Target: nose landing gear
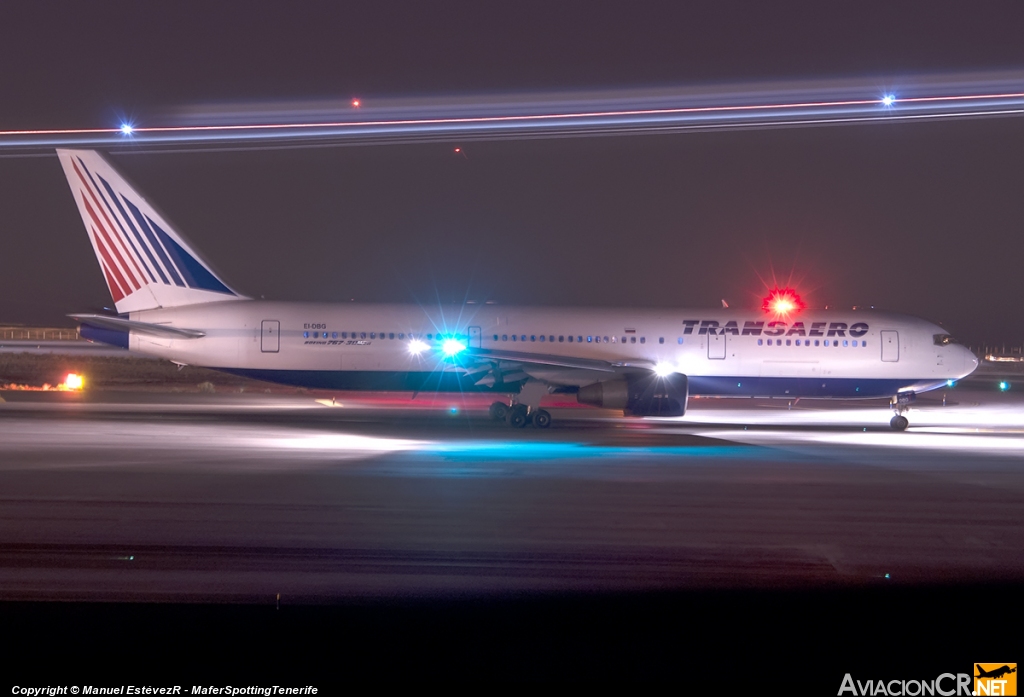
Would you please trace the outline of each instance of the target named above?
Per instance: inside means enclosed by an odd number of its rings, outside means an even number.
[[[904,431],[909,425],[909,420],[902,414],[909,409],[909,405],[916,400],[916,394],[913,392],[901,392],[892,398],[890,405],[895,414],[890,421],[890,427],[896,431]]]

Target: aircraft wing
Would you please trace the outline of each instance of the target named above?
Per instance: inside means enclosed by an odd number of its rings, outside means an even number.
[[[70,317],[84,324],[111,330],[136,333],[172,339],[194,339],[204,337],[206,333],[199,330],[180,328],[163,325],[130,320],[106,315],[90,314],[71,314]]]
[[[534,365],[578,369],[612,373],[623,372],[629,369],[651,370],[654,366],[650,361],[631,361],[615,362],[600,360],[524,352],[501,349],[470,348],[462,355],[482,361],[502,361],[518,363],[525,365]]]

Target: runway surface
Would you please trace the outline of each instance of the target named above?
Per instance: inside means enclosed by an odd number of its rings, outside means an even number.
[[[1024,401],[1012,393],[959,389],[918,404],[906,433],[890,432],[885,405],[695,400],[686,418],[628,420],[595,410],[555,408],[553,428],[516,430],[489,421],[478,403],[436,401],[411,409],[386,396],[117,393],[83,394],[1,393],[0,414],[0,600],[40,599],[276,602],[317,604],[334,599],[486,596],[506,593],[842,587],[1019,581],[1024,578]]]

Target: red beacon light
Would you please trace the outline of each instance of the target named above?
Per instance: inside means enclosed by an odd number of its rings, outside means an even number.
[[[806,308],[806,304],[802,300],[798,294],[792,289],[787,287],[782,289],[776,287],[770,291],[768,296],[763,299],[762,309],[767,313],[782,316],[786,316],[800,311]]]

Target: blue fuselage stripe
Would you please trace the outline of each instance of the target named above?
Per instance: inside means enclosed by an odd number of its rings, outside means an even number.
[[[946,382],[927,378],[873,379],[851,378],[788,378],[782,377],[754,378],[705,376],[689,376],[689,395],[694,396],[841,398],[871,398],[890,397],[903,390],[922,392],[940,387]],[[391,391],[514,393],[519,391],[520,383],[483,386],[474,384],[475,378],[453,373],[384,371],[323,371],[216,368],[224,372],[271,382],[317,389]]]

